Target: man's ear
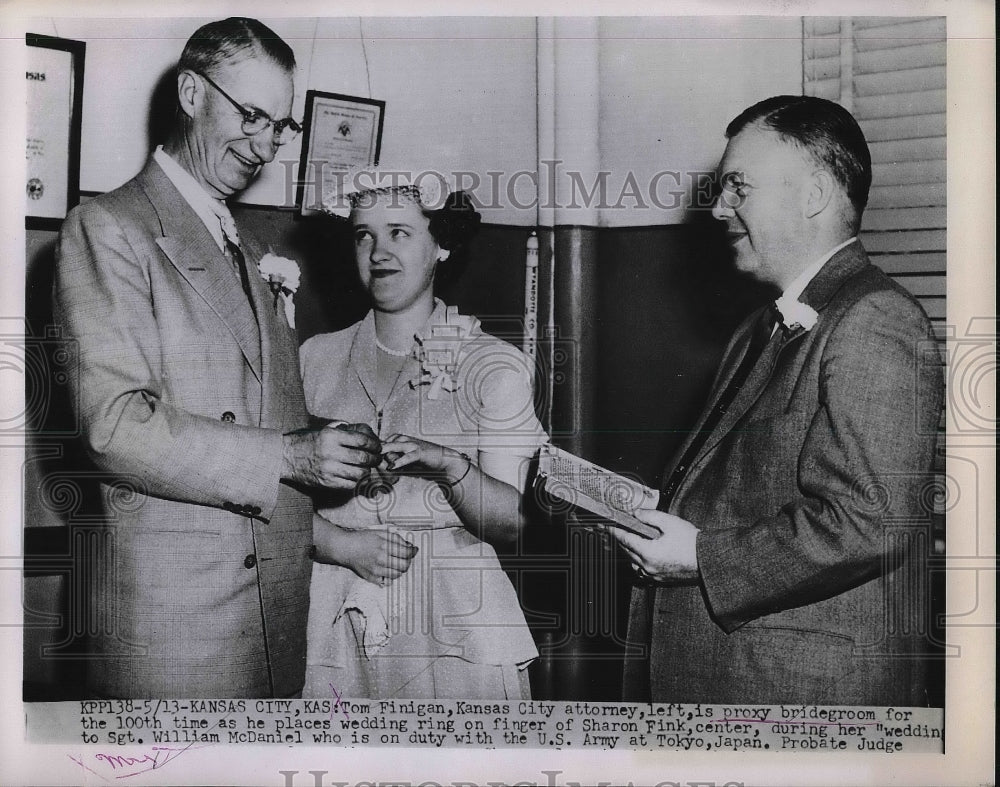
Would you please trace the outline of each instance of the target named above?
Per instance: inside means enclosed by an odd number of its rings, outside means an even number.
[[[194,117],[196,105],[196,97],[200,91],[200,87],[193,73],[185,70],[177,74],[177,88],[178,102],[181,110],[187,117],[192,118]]]
[[[815,170],[810,176],[804,195],[804,203],[803,210],[805,218],[812,218],[818,215],[828,208],[833,200],[835,192],[838,187],[836,182],[831,174],[825,170]]]

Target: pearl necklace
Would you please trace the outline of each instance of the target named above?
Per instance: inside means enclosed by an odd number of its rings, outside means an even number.
[[[375,339],[375,344],[378,349],[391,356],[401,358],[410,356],[412,352],[412,345],[410,349],[403,351],[399,351],[388,347],[379,341],[376,334]]]

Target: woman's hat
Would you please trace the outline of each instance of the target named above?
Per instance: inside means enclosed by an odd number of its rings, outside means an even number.
[[[396,194],[414,201],[424,210],[435,210],[443,207],[452,189],[449,179],[445,174],[431,170],[414,171],[381,167],[366,167],[349,169],[332,173],[330,182],[325,184],[321,210],[331,215],[347,218],[352,208],[363,203],[366,197],[374,198],[384,194]]]

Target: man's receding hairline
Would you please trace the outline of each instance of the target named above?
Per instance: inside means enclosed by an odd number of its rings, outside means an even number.
[[[770,118],[778,112],[775,110],[745,123],[735,134],[726,137],[729,141],[746,132],[756,130],[769,134],[783,144],[793,148],[803,154],[812,162],[818,164],[825,169],[829,169],[826,163],[819,159],[810,146],[791,133],[782,131],[771,123]]]
[[[738,132],[727,138],[730,143],[745,132],[761,131],[771,136],[783,145],[796,151],[808,162],[828,171],[828,165],[816,156],[810,148],[795,136],[783,133],[766,122],[765,118],[759,118],[745,124]]]
[[[295,67],[289,68],[268,53],[259,41],[253,41],[249,46],[241,47],[238,51],[214,64],[207,69],[209,76],[217,75],[222,68],[229,66],[237,66],[245,62],[253,60],[260,60],[270,63],[290,77],[294,78]]]

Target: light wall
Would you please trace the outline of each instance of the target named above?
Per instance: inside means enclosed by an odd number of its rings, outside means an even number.
[[[725,146],[724,130],[729,121],[744,108],[770,95],[802,93],[802,25],[800,17],[661,17],[600,20],[600,62],[601,96],[600,133],[601,169],[610,172],[608,208],[601,211],[601,226],[643,226],[683,222],[689,217],[686,207],[696,173],[715,168]],[[613,207],[626,186],[626,174],[633,173],[647,207],[637,206],[637,199],[623,198],[621,208]],[[648,194],[654,181],[658,183],[656,202],[671,206],[671,192],[684,192],[685,197],[677,207],[661,208]]]
[[[382,162],[389,166],[477,172],[483,183],[475,195],[491,205],[484,218],[490,223],[529,226],[539,222],[530,174],[538,169],[539,25],[534,18],[340,18],[263,19],[292,46],[299,64],[293,115],[302,117],[306,88],[386,100]],[[653,225],[684,222],[686,210],[637,205],[635,199],[618,200],[629,172],[646,197],[655,176],[666,169],[681,176],[659,176],[658,199],[669,206],[670,192],[688,189],[687,173],[714,167],[724,143],[721,130],[736,112],[759,98],[776,93],[801,93],[801,21],[796,17],[664,17],[656,18],[605,18],[582,25],[593,38],[555,46],[555,53],[593,48],[596,78],[569,75],[568,84],[581,93],[555,105],[585,107],[581,116],[570,119],[580,134],[597,143],[596,153],[574,163],[588,189],[601,170],[609,171],[607,206],[589,214],[583,223],[610,226]],[[101,192],[114,188],[139,170],[149,152],[149,109],[151,93],[176,61],[186,39],[205,19],[86,19],[40,20],[34,31],[87,42],[80,183],[83,190]],[[242,197],[246,203],[291,207],[300,143],[283,147],[280,157]],[[493,194],[490,171],[502,186]],[[560,149],[542,153],[560,158]]]

